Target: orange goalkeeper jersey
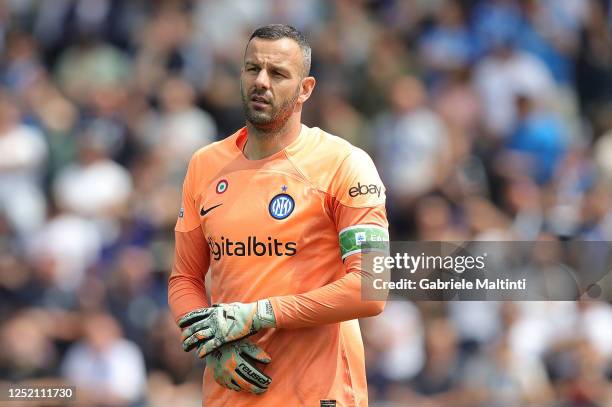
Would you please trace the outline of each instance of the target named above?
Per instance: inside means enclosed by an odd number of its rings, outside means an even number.
[[[208,306],[207,293],[213,303],[248,302],[270,298],[277,321],[276,329],[266,329],[248,338],[271,355],[272,363],[260,368],[273,379],[268,391],[262,395],[231,391],[217,384],[207,368],[203,374],[203,406],[367,406],[367,390],[362,339],[357,318],[375,315],[382,311],[385,302],[361,300],[360,246],[363,242],[388,240],[384,187],[372,161],[366,153],[343,140],[319,129],[302,126],[299,136],[288,146],[272,156],[259,160],[248,160],[241,151],[248,137],[246,127],[225,139],[200,149],[190,162],[183,188],[182,206],[175,229],[176,243],[174,267],[169,282],[169,305],[176,320],[193,309]],[[205,274],[210,273],[209,285],[205,285]]]

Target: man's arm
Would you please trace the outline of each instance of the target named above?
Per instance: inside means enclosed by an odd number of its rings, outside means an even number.
[[[347,262],[347,275],[334,282],[303,294],[274,297],[270,298],[276,318],[276,327],[289,329],[309,327],[340,322],[348,320],[378,315],[384,309],[385,301],[365,301],[361,299],[361,291],[362,279],[370,278],[367,272],[361,269],[360,254],[351,255]]]
[[[270,298],[276,319],[278,328],[295,328],[308,327],[377,315],[384,309],[385,301],[362,301],[362,284],[368,284],[373,277],[371,271],[364,270],[362,266],[360,247],[362,242],[384,240],[388,242],[388,224],[385,207],[385,190],[374,164],[368,154],[356,147],[343,161],[333,179],[330,188],[330,196],[326,204],[339,234],[339,251],[345,264],[346,275],[334,282],[302,294],[274,297]]]
[[[302,294],[281,296],[270,298],[275,314],[277,327],[286,329],[309,327],[332,323],[336,323],[348,320],[376,315],[383,311],[386,301],[370,301],[362,300],[361,284],[367,284],[373,277],[371,271],[362,269],[361,258],[361,253],[355,253],[347,256],[344,260],[346,275],[334,282]],[[386,213],[383,204],[375,207],[361,209],[345,207],[338,209],[340,222],[344,224],[358,224],[380,228],[387,229]]]
[[[189,232],[175,231],[175,253],[173,269],[169,279],[168,288],[168,301],[172,315],[177,322],[184,314],[198,308],[209,307],[204,281],[205,276],[209,266],[209,251],[202,231],[199,227]]]
[[[175,251],[173,267],[168,284],[168,301],[172,315],[177,322],[185,314],[195,309],[209,306],[204,281],[210,262],[209,248],[206,242],[204,234],[201,228],[200,219],[193,193],[196,178],[195,159],[192,159],[189,164],[182,191],[182,203],[175,228]]]

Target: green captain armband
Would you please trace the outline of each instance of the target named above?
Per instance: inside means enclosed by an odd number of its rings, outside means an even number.
[[[387,229],[374,225],[356,225],[345,228],[339,232],[339,238],[342,260],[351,255],[357,253],[373,251],[387,253],[389,246],[389,237]]]

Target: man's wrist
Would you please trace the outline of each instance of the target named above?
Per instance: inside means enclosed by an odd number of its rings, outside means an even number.
[[[270,299],[258,300],[256,304],[257,310],[257,316],[261,328],[272,328],[276,327],[276,319],[272,305]]]

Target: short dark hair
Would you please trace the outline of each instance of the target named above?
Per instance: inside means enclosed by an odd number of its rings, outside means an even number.
[[[305,36],[295,28],[291,26],[283,24],[271,24],[257,28],[249,38],[249,42],[254,38],[276,40],[284,38],[289,38],[295,41],[299,45],[303,55],[303,73],[305,77],[310,73],[311,61],[311,48]]]

